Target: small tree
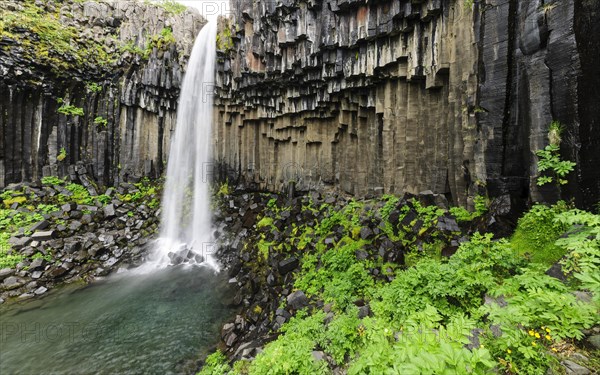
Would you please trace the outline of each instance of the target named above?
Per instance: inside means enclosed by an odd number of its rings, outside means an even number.
[[[537,166],[540,173],[544,172],[544,175],[539,175],[537,182],[538,187],[550,183],[556,183],[558,188],[567,183],[566,177],[570,172],[574,170],[576,163],[566,160],[562,160],[560,156],[560,144],[562,140],[561,136],[564,128],[558,121],[553,121],[550,125],[548,133],[549,144],[543,150],[539,150],[535,153],[539,158]]]

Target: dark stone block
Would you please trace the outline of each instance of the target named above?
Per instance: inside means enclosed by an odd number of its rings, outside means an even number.
[[[290,258],[280,261],[278,265],[278,270],[280,274],[284,275],[292,271],[297,268],[299,264],[299,260],[295,257],[290,257]]]

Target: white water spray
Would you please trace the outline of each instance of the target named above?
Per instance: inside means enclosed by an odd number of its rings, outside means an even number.
[[[211,219],[209,182],[212,173],[211,154],[211,137],[213,113],[213,96],[215,68],[217,21],[212,20],[202,28],[195,42],[185,75],[179,99],[176,128],[171,141],[164,194],[162,204],[162,218],[160,236],[156,243],[154,258],[148,266],[163,267],[171,264],[188,263],[205,263],[216,269],[217,265],[210,255],[214,250],[214,242]]]

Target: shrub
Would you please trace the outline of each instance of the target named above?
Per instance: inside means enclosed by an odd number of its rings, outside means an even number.
[[[65,115],[78,116],[84,116],[84,113],[83,108],[78,107],[71,105],[63,104],[62,106],[58,108],[58,112]]]

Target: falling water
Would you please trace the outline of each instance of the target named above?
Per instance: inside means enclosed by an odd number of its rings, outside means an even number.
[[[217,24],[216,20],[211,20],[201,30],[195,42],[185,75],[180,95],[175,132],[170,147],[164,195],[162,203],[162,224],[159,238],[156,247],[155,258],[152,263],[161,267],[169,264],[186,262],[195,263],[207,263],[212,266],[217,267],[210,257],[213,246],[213,238],[211,220],[209,182],[212,167],[211,160],[211,133],[213,113],[213,97]]]

